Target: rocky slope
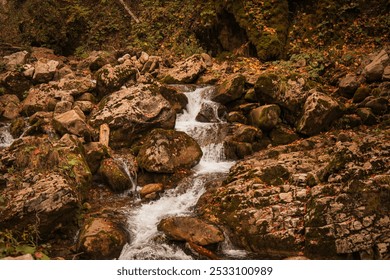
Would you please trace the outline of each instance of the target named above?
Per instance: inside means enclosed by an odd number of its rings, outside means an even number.
[[[14,34],[14,41],[4,36],[6,43],[1,45],[0,78],[0,257],[31,253],[35,259],[50,257],[99,259],[116,258],[130,237],[123,227],[124,217],[122,209],[160,196],[190,174],[202,155],[199,145],[185,133],[174,131],[176,115],[186,107],[188,101],[180,84],[215,84],[212,100],[219,103],[217,115],[230,123],[224,144],[227,157],[238,161],[225,180],[210,182],[208,190],[197,204],[197,217],[162,220],[159,227],[170,239],[187,241],[195,250],[213,258],[220,253],[215,245],[223,241],[222,228],[235,245],[252,253],[259,258],[282,258],[296,256],[324,259],[389,259],[390,241],[389,136],[390,64],[387,26],[381,21],[389,6],[379,1],[369,9],[365,2],[344,1],[324,3],[315,1],[278,1],[271,6],[268,0],[255,5],[255,1],[217,1],[198,4],[188,0],[188,7],[176,1],[135,2],[130,6],[142,20],[139,25],[123,28],[122,7],[117,1],[100,1],[96,6],[114,9],[105,17],[110,24],[116,17],[119,30],[100,34],[106,42],[112,36],[117,39],[110,47],[124,47],[119,39],[128,32],[139,37],[131,39],[136,47],[110,51],[86,51],[94,47],[92,33],[77,30],[95,24],[97,35],[103,19],[92,16],[90,1],[46,1],[39,6],[48,13],[54,9],[64,17],[56,33],[45,27],[52,21],[40,22],[31,8],[38,3],[30,1],[0,1],[0,20],[10,22],[0,27],[1,34]],[[152,16],[147,24],[156,24],[159,15],[186,15],[191,9],[198,8],[200,17],[182,17],[182,28],[168,40],[165,33],[177,28],[175,20],[162,31],[162,39],[155,34],[157,27],[142,35],[142,30],[147,28],[145,7],[149,7]],[[35,20],[35,24],[15,30],[16,18],[8,17],[19,9],[26,21]],[[200,242],[208,238],[200,233],[197,226],[187,227],[193,221],[202,226],[207,225],[214,236],[213,242]],[[197,117],[197,121],[216,122],[206,105]],[[335,20],[340,13],[355,22],[349,33],[341,33],[347,23]],[[206,53],[192,54],[202,48],[214,55],[230,52],[224,60],[216,59]],[[195,35],[181,47],[174,45],[193,29]],[[325,25],[318,25],[318,15],[333,10]],[[142,201],[135,202],[135,178],[141,187]],[[49,45],[56,50],[39,47],[14,47],[10,44]],[[79,47],[83,47],[83,56],[63,56],[74,52]],[[168,56],[172,54],[188,56],[175,62]],[[322,34],[327,26],[333,24],[333,32]],[[81,38],[87,45],[72,45]],[[104,139],[104,130],[109,131],[109,139]],[[252,29],[260,24],[264,28],[260,31]],[[285,59],[262,63],[260,60]],[[296,23],[301,23],[307,28],[297,28]],[[288,19],[288,10],[295,16]],[[362,18],[376,13],[376,17]],[[327,39],[335,40],[333,46]]]

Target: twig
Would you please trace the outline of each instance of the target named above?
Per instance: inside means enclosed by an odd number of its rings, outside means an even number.
[[[122,5],[124,8],[128,13],[135,21],[137,23],[141,22],[140,21],[130,9],[124,1],[125,0],[119,0],[119,1]]]

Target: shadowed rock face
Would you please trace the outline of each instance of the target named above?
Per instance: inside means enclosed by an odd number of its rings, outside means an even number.
[[[144,133],[148,132],[153,128],[161,127],[162,128],[173,128],[175,123],[176,113],[171,107],[168,101],[161,96],[152,86],[140,85],[136,86],[115,92],[103,99],[98,105],[98,109],[91,113],[89,122],[93,127],[98,128],[101,124],[105,123],[109,125],[111,131],[110,138],[110,143],[115,146],[129,146]]]
[[[192,138],[183,132],[171,130],[155,129],[151,133],[147,138],[138,155],[137,160],[140,167],[150,172],[163,173],[173,173],[181,168],[188,169],[198,164],[202,156],[202,152],[198,143]]]
[[[273,148],[259,153],[236,164],[231,171],[228,178],[222,186],[210,190],[199,200],[199,211],[207,218],[230,229],[230,238],[238,245],[248,250],[270,257],[283,257],[303,254],[312,258],[341,258],[347,254],[356,253],[362,258],[386,259],[390,257],[388,234],[390,227],[390,196],[388,167],[389,163],[389,134],[384,130],[380,130],[378,136],[373,136],[373,129],[366,132],[356,131],[343,132],[343,138],[338,132],[328,133],[326,137],[314,137],[293,144]]]

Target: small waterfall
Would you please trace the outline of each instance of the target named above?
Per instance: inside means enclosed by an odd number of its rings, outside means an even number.
[[[13,143],[14,139],[11,134],[10,131],[10,126],[9,124],[5,124],[5,125],[0,123],[0,148],[6,148],[10,146]]]
[[[159,200],[144,204],[133,210],[130,210],[128,216],[128,228],[132,237],[131,243],[124,246],[121,254],[120,259],[178,259],[180,260],[191,259],[191,257],[178,247],[174,245],[165,243],[157,229],[157,225],[162,218],[174,215],[191,215],[194,206],[200,197],[205,191],[204,187],[205,183],[213,178],[218,174],[222,175],[227,173],[234,162],[226,161],[223,149],[223,140],[226,134],[228,124],[221,121],[217,123],[203,123],[196,121],[196,117],[201,109],[204,102],[213,103],[210,99],[214,87],[207,87],[196,89],[186,93],[189,101],[186,111],[177,117],[176,126],[176,130],[183,131],[190,135],[198,142],[201,147],[203,152],[203,156],[199,164],[193,168],[195,174],[185,180],[175,189],[167,191]],[[180,190],[186,189],[184,193]]]
[[[121,165],[126,174],[131,182],[132,185],[130,189],[123,194],[125,195],[129,195],[127,194],[131,193],[134,195],[134,198],[138,198],[137,185],[137,174],[131,174],[128,161],[124,158],[120,157],[115,157],[114,160]]]

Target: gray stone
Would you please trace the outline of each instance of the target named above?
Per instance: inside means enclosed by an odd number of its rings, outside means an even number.
[[[56,73],[59,62],[54,60],[48,60],[50,61],[44,60],[38,60],[35,65],[35,71],[33,77],[33,81],[36,83],[46,83],[50,81],[54,78],[54,74]]]

